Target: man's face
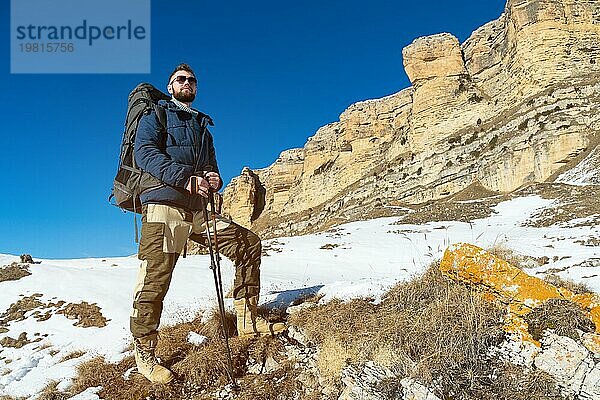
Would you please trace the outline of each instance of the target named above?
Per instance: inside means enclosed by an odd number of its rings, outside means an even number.
[[[191,73],[187,71],[177,71],[171,78],[171,80],[168,86],[168,91],[175,99],[185,103],[191,103],[195,98],[197,90],[197,82],[195,76]]]

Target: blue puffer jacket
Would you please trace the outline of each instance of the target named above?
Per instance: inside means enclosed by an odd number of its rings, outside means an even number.
[[[160,101],[159,104],[166,110],[166,136],[154,111],[143,116],[140,120],[136,134],[134,151],[136,164],[143,170],[149,173],[165,184],[161,187],[149,190],[140,195],[141,204],[165,204],[183,208],[190,211],[200,210],[203,206],[201,195],[192,195],[184,188],[192,175],[200,175],[202,171],[211,170],[218,173],[218,169],[212,135],[206,127],[213,124],[209,116],[200,113],[196,119],[189,113],[180,109],[172,101]]]

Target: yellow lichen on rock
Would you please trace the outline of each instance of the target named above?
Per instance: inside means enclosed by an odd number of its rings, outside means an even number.
[[[596,326],[596,333],[591,341],[600,344],[600,296],[593,294],[576,294],[564,288],[558,288],[538,278],[528,275],[520,269],[476,246],[464,243],[459,243],[451,246],[447,249],[440,264],[440,269],[443,274],[453,279],[472,285],[479,285],[485,292],[487,298],[494,298],[508,305],[508,314],[505,326],[506,331],[519,334],[523,339],[539,344],[532,338],[527,329],[527,324],[522,317],[547,300],[558,298],[569,300],[582,307]]]

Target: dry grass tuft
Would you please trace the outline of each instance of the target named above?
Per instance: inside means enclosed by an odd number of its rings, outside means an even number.
[[[546,378],[539,387],[533,384],[542,381],[541,377],[527,376],[525,371],[519,367],[495,362],[487,356],[488,349],[502,341],[505,336],[501,328],[504,311],[498,306],[482,298],[480,294],[463,285],[444,278],[434,263],[421,277],[394,287],[377,306],[366,300],[355,300],[344,303],[335,300],[325,305],[303,310],[292,316],[293,323],[301,327],[310,339],[317,343],[321,349],[319,367],[322,373],[333,379],[345,365],[371,359],[394,369],[404,376],[411,376],[434,389],[440,398],[465,399],[504,399],[506,393],[511,393],[511,400],[540,399],[558,399],[553,382]],[[531,391],[518,393],[521,387],[531,385]],[[393,390],[395,382],[386,382]],[[522,382],[516,379],[525,375]]]
[[[201,315],[192,320],[192,321],[162,328],[159,332],[159,337],[156,354],[167,366],[175,363],[183,359],[186,353],[190,351],[194,346],[186,340],[190,332],[202,333],[203,325],[201,322]]]
[[[41,393],[37,399],[40,400],[65,400],[71,397],[70,395],[65,393],[61,392],[57,389],[58,381],[50,381],[46,386]]]
[[[78,319],[74,326],[80,326],[84,328],[91,327],[106,327],[107,319],[102,315],[100,307],[95,304],[90,304],[84,301],[77,304],[70,303],[60,310],[56,311],[57,314],[61,314],[70,319]]]
[[[594,293],[586,284],[582,283],[577,283],[571,280],[563,278],[555,274],[550,274],[545,277],[544,281],[556,287],[563,288],[577,294],[581,294]]]
[[[128,357],[117,364],[107,363],[103,357],[98,357],[80,364],[77,368],[78,375],[74,380],[74,384],[70,389],[70,393],[76,394],[90,387],[102,386],[103,388],[99,395],[103,398],[120,399],[131,398],[135,398],[135,391],[131,391],[131,386],[127,385],[123,375],[126,370],[134,365],[133,357]]]
[[[332,337],[324,338],[324,339],[320,346],[320,352],[317,360],[317,364],[321,376],[330,383],[332,383],[336,381],[344,367],[354,360],[364,360],[364,357],[360,359],[357,349],[350,345],[339,341]]]
[[[58,362],[60,363],[71,359],[78,358],[86,354],[85,352],[81,351],[74,351],[62,357],[60,361]]]
[[[162,359],[162,364],[171,369],[176,376],[176,380],[168,385],[151,384],[139,374],[132,374],[129,380],[125,380],[123,376],[126,370],[136,365],[132,356],[117,364],[107,363],[103,358],[96,358],[80,365],[78,369],[79,374],[70,392],[71,396],[91,386],[100,386],[104,388],[97,394],[102,398],[117,400],[145,399],[150,398],[154,400],[199,399],[214,399],[213,394],[221,389],[229,381],[225,346],[221,336],[221,331],[218,313],[213,312],[210,319],[204,324],[199,316],[193,321],[161,329],[156,354]],[[229,339],[235,375],[244,391],[236,399],[275,399],[297,398],[299,386],[291,365],[279,355],[283,350],[281,342],[275,338],[265,338],[250,340],[233,337]],[[249,358],[262,362],[269,356],[276,358],[282,368],[272,374],[246,375],[246,365]],[[205,345],[199,347],[187,342],[187,336],[191,331],[207,336],[209,340]],[[235,318],[229,312],[226,316],[228,329],[235,331]]]
[[[228,381],[228,372],[226,350],[223,341],[218,338],[213,338],[208,344],[198,349],[193,349],[187,353],[184,359],[172,366],[173,372],[180,378],[197,390],[208,389],[212,386],[224,386]],[[233,338],[229,341],[232,354],[234,376],[242,376],[245,372],[245,367],[248,356],[248,349],[249,341]]]
[[[585,332],[594,332],[596,328],[594,324],[579,305],[568,300],[562,299],[550,299],[534,309],[532,312],[524,317],[528,325],[528,330],[532,335],[534,339],[539,340],[542,336],[545,329],[554,329],[556,334],[569,337],[575,340],[580,340],[580,335],[577,330]]]
[[[501,244],[496,244],[487,250],[488,252],[505,261],[506,261],[513,266],[518,268],[522,268],[521,264],[524,260],[524,257],[513,250]]]
[[[546,373],[539,370],[531,371],[507,362],[493,360],[477,369],[465,370],[459,375],[462,380],[471,382],[472,386],[467,390],[469,394],[464,397],[460,393],[455,397],[450,396],[441,398],[448,398],[476,400],[567,400],[561,394],[554,380]]]
[[[240,386],[241,390],[236,400],[273,400],[296,399],[301,399],[308,400],[305,396],[301,395],[302,391],[299,382],[296,378],[297,376],[291,365],[285,364],[282,369],[272,374],[264,374],[253,376],[248,375],[243,380]]]
[[[221,326],[220,315],[218,309],[213,309],[209,319],[197,332],[208,337],[221,337]],[[231,337],[237,335],[236,324],[236,318],[235,314],[227,310],[225,312],[225,325],[228,336]]]
[[[255,339],[251,347],[249,347],[248,352],[249,356],[256,360],[262,362],[269,357],[271,357],[277,360],[284,351],[285,353],[285,348],[281,342],[275,338],[267,336]]]
[[[15,281],[32,274],[29,271],[28,265],[25,265],[17,263],[12,263],[11,265],[7,265],[0,268],[0,282],[9,281]]]

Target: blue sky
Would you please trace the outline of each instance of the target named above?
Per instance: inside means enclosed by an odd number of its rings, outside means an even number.
[[[151,74],[10,74],[10,12],[8,0],[1,2],[0,12],[2,16],[0,50],[4,55],[0,60],[2,119],[0,174],[0,253],[16,254],[29,253],[35,257],[54,258],[104,257],[134,254],[137,250],[133,237],[133,217],[110,205],[107,200],[116,170],[128,92],[140,82],[146,81],[164,89],[168,75],[176,63],[187,62],[194,68],[199,79],[199,94],[193,106],[212,116],[216,125],[213,130],[220,169],[226,184],[245,167],[260,168],[270,165],[284,149],[302,147],[320,126],[337,120],[342,111],[356,101],[385,96],[410,86],[402,65],[401,49],[418,37],[443,32],[451,32],[462,42],[477,28],[502,14],[506,2],[497,0],[481,1],[470,0],[405,2],[401,1],[255,1],[208,2],[195,0],[173,2],[154,0],[152,4],[151,47]]]

